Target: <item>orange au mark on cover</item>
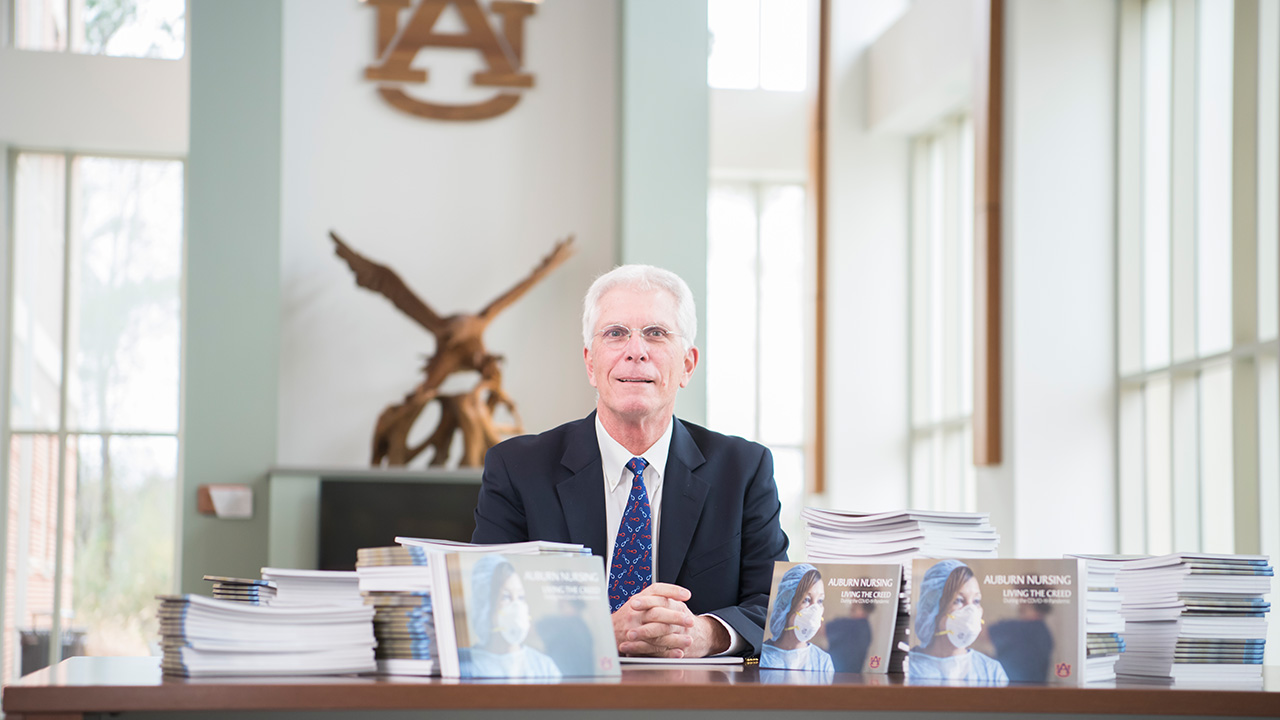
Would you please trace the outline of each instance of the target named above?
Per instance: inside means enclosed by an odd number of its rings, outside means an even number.
[[[869,667],[872,669],[878,669],[880,666],[882,661],[881,656],[876,655],[871,658]]]
[[[1071,665],[1068,663],[1059,663],[1056,667],[1056,674],[1058,677],[1065,678],[1071,676]]]

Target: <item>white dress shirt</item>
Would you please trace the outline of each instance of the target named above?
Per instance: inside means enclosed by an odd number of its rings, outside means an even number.
[[[624,447],[610,436],[597,415],[595,422],[597,437],[601,455],[605,487],[606,503],[607,561],[611,563],[614,553],[617,533],[628,504],[634,475],[626,466],[634,456]],[[642,478],[649,499],[651,523],[651,557],[652,577],[656,580],[658,572],[657,563],[663,475],[665,471],[672,433],[673,423],[669,422],[663,435],[648,449],[640,455],[648,464],[644,470]]]
[[[626,466],[634,456],[608,433],[597,414],[595,425],[602,463],[605,497],[607,543],[606,570],[612,564],[617,534],[628,503],[634,476]],[[658,576],[658,551],[663,481],[674,425],[673,418],[659,439],[639,456],[647,462],[642,478],[649,499],[651,523],[651,557],[652,581],[656,583]],[[727,630],[731,641],[729,649],[721,654],[740,654],[747,646],[745,639],[725,621],[713,614],[707,613]]]

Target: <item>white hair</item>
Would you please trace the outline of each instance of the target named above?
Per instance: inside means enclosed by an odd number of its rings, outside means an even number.
[[[619,287],[625,287],[641,291],[663,290],[671,294],[676,301],[676,332],[679,336],[686,351],[693,347],[697,329],[696,308],[692,292],[684,280],[671,271],[649,265],[632,264],[620,266],[598,277],[588,289],[583,302],[583,346],[590,349],[598,320],[600,299],[608,292]]]

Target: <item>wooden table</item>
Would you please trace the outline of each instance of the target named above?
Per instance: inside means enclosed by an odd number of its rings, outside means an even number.
[[[773,715],[852,710],[915,713],[1107,714],[1236,717],[1280,717],[1280,668],[1266,668],[1266,691],[1197,690],[1134,686],[1111,688],[1074,688],[1034,685],[1001,687],[907,686],[900,676],[838,675],[832,684],[805,684],[806,674],[745,668],[732,671],[705,666],[674,669],[627,668],[620,679],[575,680],[538,684],[497,681],[448,681],[437,678],[388,677],[162,678],[156,658],[74,657],[28,676],[3,690],[3,711],[14,720],[68,720],[95,713],[275,711],[318,710],[358,712],[399,710],[598,711],[619,708],[661,710],[663,720],[684,713],[712,710],[765,711]]]

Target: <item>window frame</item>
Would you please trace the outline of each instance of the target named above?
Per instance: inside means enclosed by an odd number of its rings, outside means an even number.
[[[1263,121],[1276,123],[1276,89],[1270,86],[1280,82],[1280,10],[1255,3],[1232,3],[1230,154],[1228,297],[1230,340],[1228,348],[1202,348],[1201,232],[1198,154],[1202,144],[1200,107],[1202,6],[1193,0],[1123,0],[1120,7],[1117,170],[1116,329],[1116,522],[1120,553],[1213,551],[1280,554],[1280,467],[1277,438],[1279,338],[1263,336],[1261,302],[1276,300],[1276,217],[1263,224],[1263,212],[1277,213],[1275,197],[1265,193],[1264,178],[1274,192],[1277,172],[1276,141],[1269,139],[1270,158],[1260,158],[1260,139],[1278,128],[1260,126]],[[1143,101],[1148,11],[1158,2],[1168,11],[1170,54],[1167,72],[1170,133],[1167,225],[1168,261],[1168,347],[1162,362],[1148,363],[1144,338],[1147,315],[1144,208],[1146,158],[1141,141],[1147,109]],[[1228,448],[1208,435],[1204,408],[1222,403],[1220,394],[1206,390],[1224,368],[1229,372],[1228,408],[1215,413],[1230,418]],[[1148,388],[1168,386],[1167,415],[1153,431]],[[1229,461],[1231,504],[1220,502],[1223,480],[1207,477]],[[1257,263],[1264,251],[1272,262]],[[1259,39],[1265,31],[1268,48]]]
[[[973,511],[977,501],[976,471],[973,457],[977,396],[974,370],[976,307],[974,300],[977,287],[974,208],[976,187],[974,168],[977,161],[974,118],[962,113],[945,119],[912,139],[910,149],[910,227],[908,247],[908,342],[907,440],[906,459],[909,505],[914,508]],[[957,495],[949,485],[946,465],[939,462],[949,445],[960,450],[955,469],[964,481]],[[932,459],[927,477],[922,477],[916,451],[926,448]],[[922,412],[922,398],[932,406],[941,405]],[[947,396],[955,396],[949,407]]]
[[[52,612],[47,649],[50,667],[61,660],[62,612],[66,599],[63,592],[66,576],[64,543],[70,519],[66,518],[68,438],[97,437],[106,442],[112,437],[144,437],[173,438],[175,443],[174,492],[175,548],[170,591],[176,591],[180,584],[184,426],[187,264],[189,163],[185,156],[169,154],[98,152],[23,146],[8,146],[2,187],[5,193],[4,276],[0,289],[5,295],[0,352],[6,360],[4,372],[0,372],[0,467],[5,471],[0,478],[0,517],[9,518],[10,451],[14,437],[56,436],[59,459],[55,491],[56,515]],[[178,351],[176,424],[173,432],[90,430],[69,430],[67,414],[70,354],[66,350],[70,333],[72,242],[74,179],[73,160],[86,157],[125,160],[177,162],[181,164],[182,198],[177,297],[179,347]],[[16,313],[15,286],[17,162],[22,154],[62,156],[64,162],[62,235],[63,247],[61,329],[61,355],[58,426],[54,431],[32,428],[13,428],[11,416],[14,318]],[[0,556],[5,562],[4,572],[0,574],[0,618],[7,618],[9,530],[0,534]],[[18,678],[21,671],[21,643],[7,635],[0,639],[0,652],[11,639],[13,677],[0,677],[0,687]],[[25,573],[16,572],[14,617],[16,631],[25,585]],[[21,520],[17,537],[20,549],[24,545]],[[29,515],[29,507],[19,507],[20,517]],[[17,558],[19,569],[26,563],[21,552]]]

